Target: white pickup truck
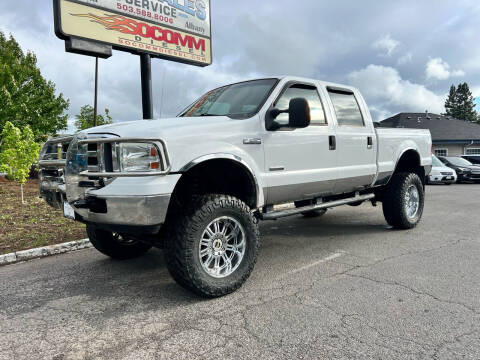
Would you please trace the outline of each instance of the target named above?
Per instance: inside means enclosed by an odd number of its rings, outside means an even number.
[[[259,248],[258,220],[272,220],[291,215],[320,216],[329,208],[347,204],[358,205],[365,201],[382,202],[385,219],[394,228],[411,229],[421,220],[424,202],[424,184],[431,167],[431,137],[428,130],[375,128],[363,96],[353,87],[297,77],[278,77],[236,83],[210,91],[175,118],[126,122],[93,128],[70,137],[53,139],[45,144],[40,157],[41,174],[40,193],[50,205],[62,208],[66,216],[86,224],[91,242],[99,251],[115,259],[126,259],[139,256],[154,246],[163,248],[168,269],[179,284],[199,294],[209,297],[221,296],[237,290],[248,278],[255,264]],[[290,208],[276,206],[291,203]]]

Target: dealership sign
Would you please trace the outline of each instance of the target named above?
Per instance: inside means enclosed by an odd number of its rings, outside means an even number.
[[[210,0],[54,0],[56,34],[64,40],[78,39],[80,41],[84,40],[111,46],[115,49],[141,54],[146,53],[160,58],[202,66],[210,65],[212,61],[211,40]]]

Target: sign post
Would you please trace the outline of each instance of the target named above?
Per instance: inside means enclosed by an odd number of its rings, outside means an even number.
[[[140,55],[143,115],[147,119],[153,118],[151,59],[152,57],[199,66],[209,66],[212,61],[210,0],[53,0],[54,6],[55,31],[57,36],[66,42],[66,51],[91,56],[106,58],[110,57],[113,49]]]
[[[94,127],[98,126],[97,125],[97,121],[98,107],[97,108],[98,100],[98,57],[96,57],[95,60],[95,81],[94,100]]]
[[[153,110],[152,87],[151,58],[149,54],[140,54],[141,68],[141,83],[142,97],[143,119],[153,119]]]

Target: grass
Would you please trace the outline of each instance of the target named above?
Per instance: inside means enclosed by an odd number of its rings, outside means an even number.
[[[83,239],[87,237],[84,225],[65,218],[64,218],[61,210],[54,209],[47,205],[45,201],[39,197],[38,184],[38,180],[29,180],[24,186],[25,205],[21,203],[20,186],[17,184],[6,180],[0,176],[0,254],[4,254],[27,249],[77,240]]]

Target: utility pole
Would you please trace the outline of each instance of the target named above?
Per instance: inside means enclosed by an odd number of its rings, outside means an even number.
[[[98,126],[97,125],[97,111],[98,93],[98,57],[96,57],[95,66],[95,82],[94,101],[94,127]]]

